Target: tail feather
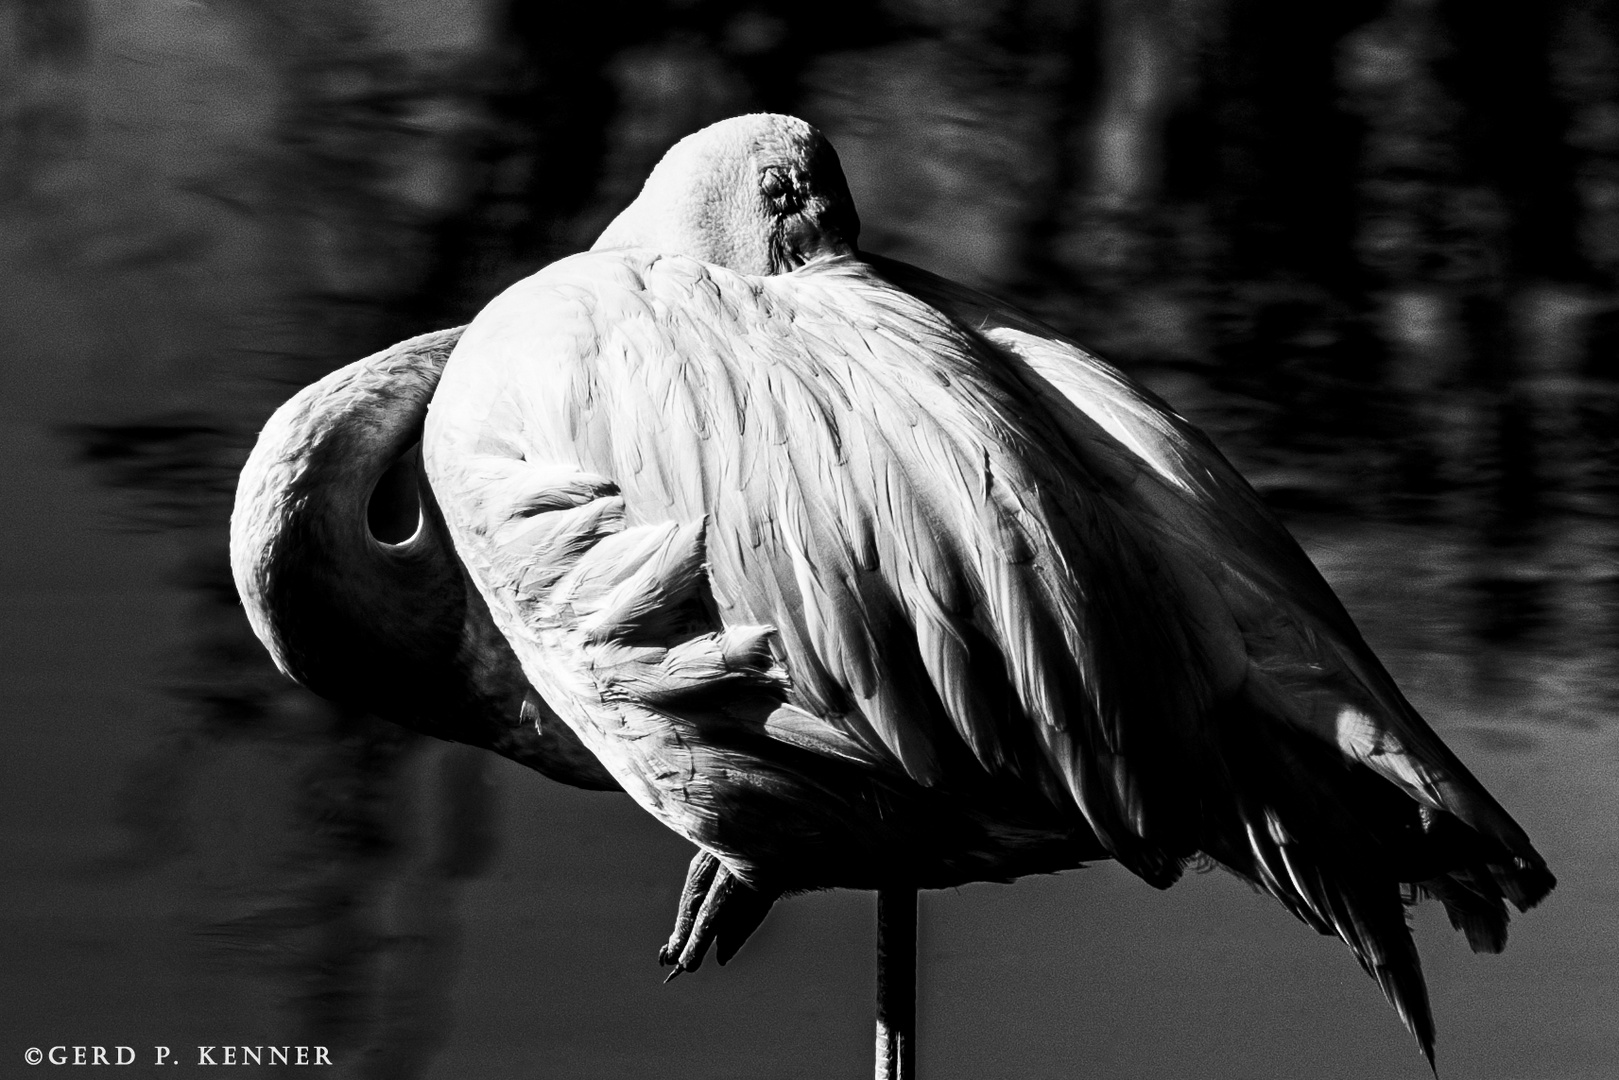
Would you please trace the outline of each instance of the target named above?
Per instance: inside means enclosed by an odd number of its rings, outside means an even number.
[[[1430,864],[1430,874],[1417,873],[1414,867],[1401,867],[1404,881],[1415,882],[1459,870],[1491,882],[1477,884],[1488,895],[1504,898],[1524,912],[1549,894],[1557,881],[1522,829],[1408,704],[1370,656],[1359,657],[1336,647],[1325,651],[1301,650],[1314,661],[1273,657],[1251,668],[1244,689],[1248,706],[1326,752],[1311,756],[1319,768],[1339,759],[1353,763],[1382,781],[1371,789],[1359,784],[1352,812],[1361,813],[1367,790],[1376,790],[1373,801],[1393,810],[1402,833],[1410,820],[1420,822],[1420,843],[1401,836],[1398,843],[1409,855]],[[1324,679],[1321,666],[1339,672],[1338,678]],[[1406,797],[1389,801],[1395,791]]]
[[[1492,893],[1485,884],[1475,881],[1473,871],[1463,870],[1420,883],[1420,891],[1442,903],[1452,927],[1464,934],[1472,951],[1493,954],[1501,952],[1506,944],[1509,918],[1503,897]]]
[[[1492,864],[1488,867],[1495,886],[1520,912],[1529,910],[1547,896],[1556,885],[1555,876],[1536,853],[1531,852],[1528,856],[1518,855],[1513,857],[1511,866]]]
[[[1376,980],[1386,999],[1394,1007],[1402,1022],[1413,1035],[1431,1070],[1435,1068],[1435,1051],[1436,1035],[1432,1013],[1420,964],[1414,945],[1410,945],[1410,963],[1378,965],[1370,972]]]
[[[1424,812],[1404,791],[1363,765],[1351,763],[1292,725],[1266,716],[1247,703],[1219,718],[1223,736],[1202,795],[1206,816],[1201,849],[1278,901],[1304,923],[1323,934],[1338,937],[1378,985],[1432,1066],[1436,1033],[1420,961],[1405,915],[1407,903],[1424,894],[1443,902],[1452,923],[1476,951],[1497,952],[1506,942],[1507,901],[1545,894],[1545,867],[1520,867],[1492,837],[1481,836],[1445,812]]]
[[[1250,805],[1245,816],[1252,815],[1237,842],[1210,841],[1211,853],[1224,865],[1277,899],[1291,913],[1318,932],[1344,941],[1363,970],[1372,976],[1432,1066],[1435,1040],[1434,1021],[1417,951],[1406,920],[1398,882],[1385,878],[1357,877],[1312,856],[1309,846],[1288,832],[1275,808]]]

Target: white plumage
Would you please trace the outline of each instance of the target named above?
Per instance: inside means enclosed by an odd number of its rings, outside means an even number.
[[[856,218],[830,147],[802,121],[764,116],[726,121],[681,143],[593,251],[555,263],[495,299],[464,332],[433,400],[424,442],[426,468],[457,550],[531,682],[629,793],[760,895],[817,887],[941,886],[1055,869],[1110,855],[1159,887],[1171,884],[1187,861],[1208,855],[1272,894],[1304,921],[1347,942],[1431,1055],[1432,1025],[1401,902],[1403,882],[1439,896],[1475,948],[1499,949],[1506,929],[1504,899],[1526,908],[1554,881],[1525,835],[1407,704],[1303,553],[1204,436],[1129,379],[1013,309],[917,270],[855,252]]]
[[[1346,941],[1432,1058],[1433,1025],[1403,906],[1418,894],[1436,897],[1476,951],[1504,946],[1508,902],[1525,910],[1555,884],[1527,837],[1407,703],[1306,556],[1206,437],[1133,381],[1012,307],[914,268],[857,251],[858,219],[831,146],[801,120],[755,115],[715,125],[677,145],[592,251],[553,264],[499,296],[465,329],[419,338],[344,369],[300,394],[271,420],[243,475],[232,525],[232,565],[255,628],[285,671],[328,696],[435,734],[488,747],[580,787],[618,787],[699,847],[665,959],[690,969],[713,943],[723,963],[784,892],[828,887],[913,888],[1012,878],[1110,857],[1162,888],[1194,861],[1213,859],[1275,898],[1311,927]],[[416,440],[428,398],[421,528],[402,544],[379,544],[363,530],[376,478]]]

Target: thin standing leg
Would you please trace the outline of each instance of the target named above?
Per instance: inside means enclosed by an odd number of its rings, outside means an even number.
[[[878,960],[875,1080],[916,1080],[915,1061],[915,1019],[917,896],[913,888],[889,888],[878,891]]]

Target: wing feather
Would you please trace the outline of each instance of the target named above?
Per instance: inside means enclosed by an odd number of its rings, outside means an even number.
[[[709,519],[709,568],[716,602],[730,622],[775,625],[801,708],[865,745],[882,748],[923,784],[949,783],[960,764],[1023,775],[1038,787],[1085,788],[1082,808],[1105,836],[1143,815],[1118,807],[1120,784],[1101,775],[1081,779],[1091,757],[1083,715],[1111,718],[1110,747],[1123,742],[1101,673],[1081,642],[1096,612],[1080,607],[1108,586],[1080,581],[1078,529],[1052,527],[1087,495],[1066,478],[1085,472],[1081,462],[1030,469],[1030,447],[1042,437],[1021,419],[1014,391],[987,370],[981,346],[931,309],[854,272],[754,282],[672,258],[633,266],[619,257],[590,256],[551,267],[490,306],[461,347],[505,371],[522,404],[491,393],[474,410],[498,420],[520,412],[516,450],[531,464],[610,476],[622,491],[626,524]],[[528,495],[484,485],[485,498],[516,506]]]
[[[929,787],[1011,778],[1082,814],[1105,848],[1140,875],[1166,886],[1199,848],[1257,882],[1315,928],[1343,937],[1426,1043],[1426,1005],[1397,900],[1350,871],[1392,859],[1412,881],[1428,878],[1477,943],[1497,943],[1504,923],[1491,897],[1532,904],[1552,883],[1525,836],[1403,699],[1309,560],[1208,440],[1151,394],[1030,319],[983,296],[899,264],[837,260],[777,278],[746,278],[687,260],[622,251],[571,257],[516,286],[475,320],[460,345],[485,370],[478,392],[458,392],[468,417],[504,431],[478,445],[521,460],[512,475],[471,478],[503,529],[501,558],[520,565],[539,540],[571,554],[615,519],[628,529],[703,522],[708,586],[726,627],[774,627],[771,646],[791,679],[783,740],[886,763]],[[1484,837],[1460,863],[1434,864],[1406,796]],[[558,565],[541,566],[503,574],[521,591],[555,578]],[[1300,762],[1319,768],[1331,754],[1326,793],[1312,794]],[[592,503],[523,517],[521,510],[589,495]],[[1368,832],[1356,819],[1370,813],[1388,826]],[[550,488],[523,491],[523,475]]]
[[[1199,656],[1222,705],[1177,735],[1202,748],[1209,764],[1198,778],[1205,823],[1199,846],[1271,893],[1306,923],[1343,939],[1397,1009],[1431,1060],[1433,1028],[1417,957],[1400,911],[1395,882],[1420,882],[1420,890],[1443,900],[1451,919],[1477,950],[1498,951],[1505,939],[1505,899],[1524,910],[1548,893],[1555,881],[1523,832],[1407,702],[1306,555],[1205,436],[1149,392],[1045,326],[981,294],[898,263],[877,260],[884,276],[971,327],[1033,384],[1049,386],[1057,414],[1095,474],[1104,477],[1175,585],[1190,649]]]
[[[1520,854],[1533,850],[1524,834],[1412,708],[1365,643],[1346,611],[1302,550],[1207,438],[1152,394],[1047,328],[991,299],[900,264],[884,263],[909,288],[980,326],[985,337],[1055,388],[1105,436],[1088,440],[1089,459],[1129,487],[1137,520],[1150,522],[1158,550],[1183,564],[1179,576],[1209,583],[1218,595],[1196,605],[1206,619],[1237,624],[1248,656],[1248,683],[1294,723],[1339,746],[1346,757],[1362,762],[1431,808],[1446,810]]]

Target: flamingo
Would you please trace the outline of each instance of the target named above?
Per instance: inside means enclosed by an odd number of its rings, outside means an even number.
[[[618,790],[615,781],[532,689],[452,553],[431,490],[420,484],[417,445],[429,400],[461,327],[415,337],[333,372],[292,397],[266,423],[239,479],[231,524],[232,572],[251,626],[281,671],[328,699],[358,712],[371,712],[422,733],[495,751],[561,782],[588,789]],[[367,521],[374,494],[391,480],[397,502],[417,520],[414,529],[390,543],[373,537]]]
[[[437,387],[412,391],[432,398],[422,442],[426,483],[418,575],[432,562],[438,607],[398,605],[377,656],[429,652],[454,692],[442,700],[493,745],[488,718],[529,710],[549,744],[523,750],[564,777],[601,775],[698,848],[665,959],[687,971],[713,943],[723,961],[781,894],[834,887],[879,890],[881,911],[915,890],[1061,870],[1110,857],[1158,888],[1170,887],[1189,863],[1212,860],[1274,898],[1308,926],[1344,941],[1433,1062],[1434,1023],[1403,907],[1420,895],[1436,898],[1476,952],[1504,946],[1509,904],[1527,911],[1556,883],[1527,836],[1408,704],[1307,557],[1206,437],[1152,394],[1034,319],[988,296],[857,248],[859,221],[831,144],[793,117],[750,115],[711,126],[676,145],[590,251],[557,262],[501,294],[460,334]],[[250,587],[325,539],[311,536],[288,548],[242,543]],[[258,592],[261,637],[303,619]],[[283,668],[319,682],[313,651],[294,656],[283,634]],[[260,484],[258,504],[295,485],[287,471]],[[415,724],[448,730],[419,705],[401,702]],[[369,392],[387,396],[385,363]]]

